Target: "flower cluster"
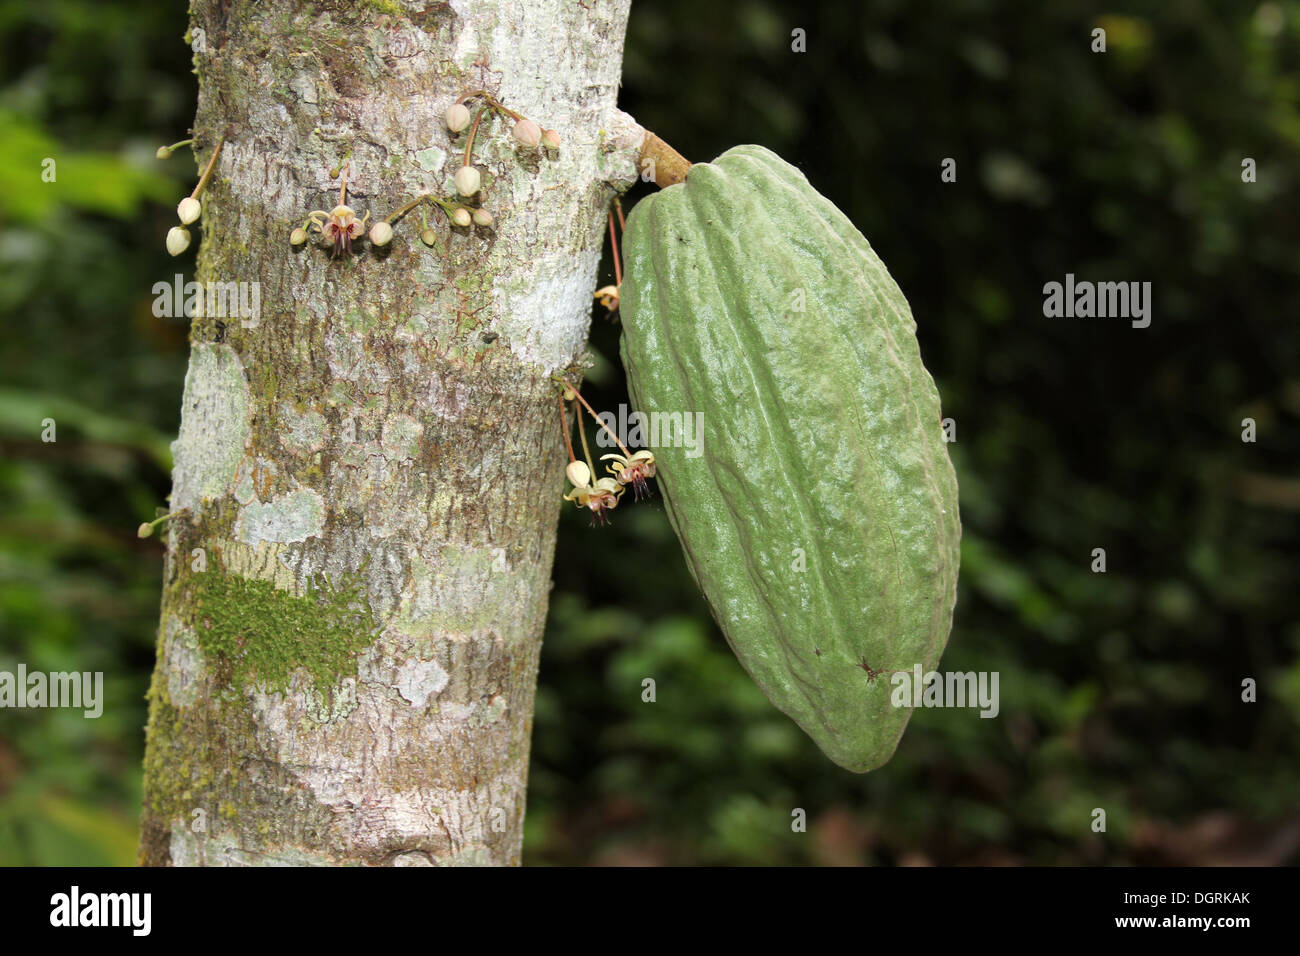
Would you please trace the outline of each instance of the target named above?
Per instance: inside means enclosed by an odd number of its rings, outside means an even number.
[[[371,214],[367,211],[362,218],[358,219],[355,212],[347,203],[347,172],[343,170],[338,203],[330,210],[311,210],[302,224],[291,231],[290,242],[294,245],[302,245],[308,240],[310,230],[314,230],[332,250],[331,258],[344,254],[351,254],[353,241],[359,239],[365,232]],[[377,222],[371,229],[371,241],[381,245],[391,238],[391,228],[384,223]]]
[[[574,460],[566,467],[566,475],[574,488],[564,496],[564,500],[573,501],[580,507],[585,507],[592,511],[594,520],[604,521],[604,513],[615,508],[624,489],[615,479],[607,477],[598,478],[593,484],[590,467],[584,461]]]
[[[469,129],[462,165],[455,172],[452,181],[455,197],[445,197],[430,193],[416,197],[370,227],[368,239],[375,248],[388,245],[394,237],[394,224],[419,207],[421,224],[420,239],[427,246],[434,247],[438,235],[429,225],[425,207],[430,206],[444,213],[450,226],[463,229],[472,227],[489,228],[494,225],[493,215],[481,205],[486,196],[480,171],[472,163],[474,141],[484,115],[496,114],[514,119],[513,136],[524,147],[557,150],[561,140],[554,130],[542,129],[537,123],[506,107],[488,92],[479,90],[464,94],[445,112],[444,121],[453,136]],[[291,232],[290,242],[295,245],[305,244],[312,228],[332,247],[334,256],[352,252],[352,242],[364,233],[369,214],[359,220],[346,202],[346,176],[340,191],[339,203],[332,211],[312,210],[302,224]],[[467,103],[482,101],[477,115],[472,114]]]
[[[453,175],[453,184],[457,194],[467,200],[472,200],[482,192],[482,179],[480,171],[472,163],[475,140],[484,117],[496,115],[513,121],[512,136],[518,144],[529,149],[542,148],[548,151],[558,150],[561,138],[554,130],[541,128],[536,122],[507,107],[487,91],[477,90],[463,94],[446,111],[443,118],[448,131],[455,137],[468,129],[462,164]],[[491,225],[491,216],[487,211],[480,208],[466,213],[466,221],[457,225],[469,225],[469,218],[477,225]],[[474,113],[468,104],[478,104]]]
[[[593,522],[605,524],[607,512],[616,508],[627,486],[632,485],[637,500],[649,494],[647,480],[657,474],[654,454],[645,448],[634,453],[627,448],[613,431],[603,422],[576,389],[562,381],[561,422],[570,461],[566,469],[566,476],[573,487],[563,498],[591,511]],[[565,400],[575,400],[618,445],[622,454],[609,454],[602,456],[601,461],[613,460],[606,468],[610,475],[593,479],[593,469],[585,431],[581,421],[581,409],[578,414],[579,433],[585,461],[576,458],[569,436]]]
[[[484,116],[497,115],[513,121],[512,136],[519,145],[529,149],[542,148],[549,152],[559,149],[561,142],[557,131],[542,128],[534,121],[507,107],[486,91],[478,90],[461,95],[448,109],[444,115],[444,123],[453,136],[469,129],[463,163],[454,176],[454,183],[459,194],[470,199],[480,191],[481,179],[478,169],[472,165],[473,144]],[[475,115],[466,104],[477,101],[482,103]]]
[[[218,142],[199,181],[190,196],[182,198],[178,203],[177,210],[180,225],[172,227],[167,234],[165,243],[168,253],[173,256],[178,256],[188,248],[191,242],[191,234],[186,227],[197,221],[202,213],[202,206],[199,198],[211,175],[225,138]],[[192,139],[183,141],[167,146],[159,147],[156,153],[158,159],[167,159],[177,148],[194,144]]]

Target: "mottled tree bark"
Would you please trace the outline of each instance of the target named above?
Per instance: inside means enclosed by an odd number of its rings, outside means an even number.
[[[608,200],[634,174],[636,127],[615,108],[628,0],[491,0],[338,2],[193,0],[200,98],[194,133],[201,162],[226,137],[205,198],[197,280],[260,283],[260,320],[196,316],[173,479],[169,544],[149,720],[141,859],[145,864],[341,863],[382,864],[518,863],[534,695],[565,460],[553,373],[578,359],[585,341]],[[400,223],[391,246],[333,259],[319,246],[292,247],[288,235],[310,209],[331,209],[339,199],[331,169],[348,168],[350,206],[375,220],[423,192],[453,195],[452,176],[463,159],[440,117],[456,96],[482,88],[564,138],[550,156],[516,145],[505,122],[485,119],[474,151],[495,225],[453,230],[438,213],[434,249],[419,242],[418,213]]]

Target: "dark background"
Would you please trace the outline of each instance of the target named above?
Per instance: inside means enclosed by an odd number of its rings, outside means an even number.
[[[1300,859],[1300,541],[1297,155],[1300,150],[1300,6],[1294,3],[807,2],[660,0],[633,5],[621,105],[692,159],[708,160],[736,143],[761,142],[798,165],[867,235],[912,302],[923,354],[958,430],[953,446],[964,524],[960,594],[945,670],[999,671],[1002,713],[990,721],[969,710],[917,710],[894,760],[866,777],[842,772],[762,696],[736,664],[689,579],[659,500],[619,509],[602,531],[566,505],[541,668],[525,851],[528,863],[1280,863]],[[161,573],[160,544],[134,535],[170,492],[168,443],[176,432],[187,349],[183,322],[152,317],[152,284],[192,270],[193,252],[170,260],[161,241],[197,174],[188,151],[158,163],[155,147],[184,138],[195,106],[183,3],[0,0],[0,541],[0,669],[104,670],[108,704],[97,722],[63,710],[0,710],[0,864],[133,863],[147,682],[152,665]],[[1146,330],[1119,319],[1045,319],[1041,287],[1065,277],[1152,282],[1155,317]],[[626,402],[614,324],[597,308],[587,397],[600,409]],[[657,678],[658,703],[640,702],[642,677]],[[1107,28],[1108,53],[1089,51],[1095,26]],[[38,178],[45,156],[57,159],[57,185]],[[808,811],[808,833],[791,833],[792,808]],[[58,443],[40,442],[44,417],[58,420]],[[1241,702],[1243,678],[1258,680],[1258,703]],[[940,182],[943,158],[957,159],[957,183]],[[1092,808],[1107,810],[1107,833],[1090,831]],[[807,53],[791,52],[792,29],[807,30]],[[1258,182],[1241,182],[1242,158],[1256,160]],[[1090,571],[1095,547],[1107,549],[1107,573]],[[1241,441],[1244,417],[1257,421],[1258,442]]]

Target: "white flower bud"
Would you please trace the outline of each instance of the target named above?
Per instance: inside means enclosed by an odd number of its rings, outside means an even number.
[[[201,205],[198,200],[191,196],[182,199],[178,205],[177,211],[180,222],[184,225],[189,225],[196,221],[201,215]]]
[[[291,231],[290,242],[294,245],[300,245],[306,242],[308,235],[306,229],[299,227]]]
[[[191,238],[189,231],[181,226],[175,226],[170,229],[166,237],[166,248],[170,255],[177,256],[184,252],[190,244]]]
[[[486,227],[491,226],[493,222],[493,218],[490,212],[482,208],[476,208],[472,214],[472,219],[475,224],[482,227]]]
[[[558,133],[554,130],[547,129],[542,131],[541,140],[541,144],[550,149],[557,149],[561,146],[561,141]]]
[[[516,122],[513,128],[513,137],[521,144],[527,147],[537,147],[541,140],[542,132],[538,124],[526,118],[522,118]]]
[[[382,220],[375,223],[371,228],[369,234],[369,238],[372,244],[376,246],[383,246],[388,244],[393,238],[393,230],[390,224]]]
[[[566,475],[571,483],[576,487],[582,487],[590,485],[591,475],[590,470],[586,463],[578,460],[575,460],[570,462],[566,468]]]
[[[444,123],[452,133],[457,133],[467,128],[471,121],[471,114],[467,107],[459,103],[450,106],[444,115]]]
[[[463,166],[456,173],[454,177],[454,183],[457,190],[462,196],[471,197],[479,191],[481,180],[479,171],[471,166]]]
[[[471,224],[472,218],[469,210],[463,207],[458,207],[452,211],[450,218],[453,224],[459,227],[466,227]]]

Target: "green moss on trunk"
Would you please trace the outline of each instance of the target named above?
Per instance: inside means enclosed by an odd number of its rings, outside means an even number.
[[[239,691],[254,684],[267,691],[286,690],[295,670],[302,667],[320,687],[331,685],[356,674],[357,654],[375,640],[377,624],[367,604],[361,575],[351,575],[336,587],[316,586],[300,597],[276,588],[271,582],[228,574],[217,567],[190,576],[184,585],[189,594],[182,605],[193,610],[190,623],[208,661],[223,684]]]

